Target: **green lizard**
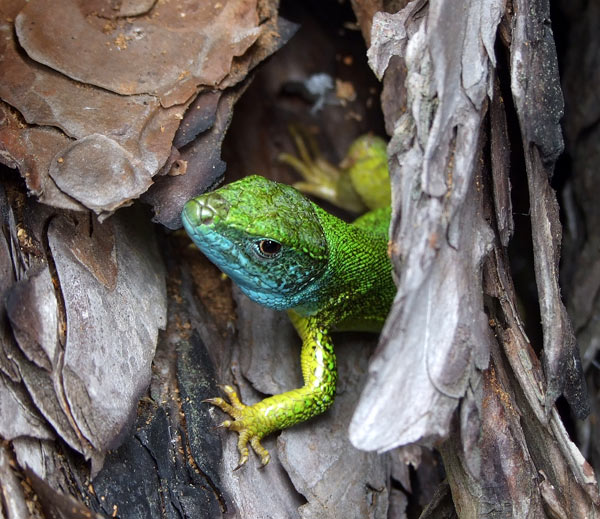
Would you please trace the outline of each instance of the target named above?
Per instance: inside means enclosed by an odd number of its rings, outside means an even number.
[[[380,331],[396,291],[387,250],[390,210],[389,203],[362,216],[350,225],[330,214],[309,200],[293,187],[271,181],[259,176],[249,176],[212,192],[196,197],[185,204],[182,215],[185,229],[199,249],[240,287],[251,299],[270,308],[286,310],[302,341],[301,362],[304,387],[269,397],[251,406],[244,406],[231,386],[222,387],[228,399],[212,398],[206,401],[219,407],[234,419],[223,421],[222,426],[238,432],[239,468],[249,459],[248,442],[265,466],[271,457],[260,441],[265,435],[306,420],[326,410],[333,403],[337,378],[336,363],[330,332],[341,330]],[[350,161],[345,171],[379,168],[374,174],[388,176],[384,145],[382,158],[379,151],[374,153],[363,137],[350,150]],[[330,182],[334,167],[315,172],[315,163],[309,155],[299,136],[294,134],[302,159],[294,164],[309,183]]]

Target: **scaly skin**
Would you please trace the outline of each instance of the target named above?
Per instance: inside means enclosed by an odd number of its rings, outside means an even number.
[[[387,145],[382,138],[371,135],[364,135],[355,140],[351,145],[345,158],[340,165],[350,178],[351,184],[365,205],[371,210],[389,207],[391,203],[391,190],[387,160]]]
[[[267,398],[251,406],[243,405],[230,385],[223,388],[230,402],[216,397],[207,401],[219,407],[233,418],[221,425],[239,433],[240,467],[248,460],[248,442],[266,466],[270,457],[259,441],[267,434],[296,424],[323,412],[333,403],[337,376],[334,349],[328,332],[336,330],[380,330],[395,294],[391,264],[386,254],[390,207],[379,209],[360,218],[353,224],[347,224],[315,205],[292,187],[276,183],[258,176],[250,176],[192,200],[185,204],[182,216],[185,228],[196,245],[252,299],[271,308],[286,309],[302,341],[301,363],[304,385],[300,388]]]

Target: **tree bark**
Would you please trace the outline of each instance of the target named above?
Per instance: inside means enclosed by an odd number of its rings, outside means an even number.
[[[548,1],[514,2],[509,11],[501,2],[465,3],[460,11],[449,3],[410,2],[398,14],[374,16],[370,62],[388,90],[400,89],[397,77],[404,77],[405,94],[391,96],[383,105],[387,128],[395,129],[389,149],[393,191],[392,254],[399,282],[398,295],[370,368],[370,375],[351,428],[353,442],[363,448],[384,449],[417,441],[439,445],[458,517],[593,517],[598,513],[599,495],[593,471],[568,435],[554,403],[563,394],[576,418],[585,418],[590,410],[573,328],[560,295],[558,270],[562,230],[556,194],[550,183],[563,143],[560,122],[564,110]],[[513,220],[511,185],[529,191],[530,238],[541,325],[541,342],[532,344],[525,331],[527,318],[513,282],[508,253],[520,220]],[[413,404],[405,407],[396,396],[409,393]],[[404,114],[396,105],[398,99],[407,99]],[[406,425],[392,427],[392,420]]]
[[[158,518],[166,517],[315,518],[587,518],[600,516],[596,471],[600,468],[597,357],[600,277],[598,187],[597,29],[600,11],[594,2],[560,3],[551,26],[549,0],[482,1],[356,0],[341,6],[338,2],[282,2],[280,14],[272,1],[183,2],[177,14],[162,2],[72,4],[63,0],[51,11],[44,2],[15,0],[0,5],[0,160],[5,164],[0,191],[0,413],[0,516]],[[180,207],[190,196],[219,184],[227,163],[227,181],[254,172],[290,183],[296,179],[275,157],[293,149],[286,126],[299,123],[315,134],[327,159],[340,160],[353,139],[364,132],[387,133],[393,207],[389,249],[399,291],[377,345],[374,337],[347,334],[335,339],[341,379],[334,407],[325,415],[264,441],[274,458],[260,472],[253,461],[237,472],[236,435],[215,428],[223,418],[201,401],[219,394],[218,383],[236,383],[246,403],[299,384],[298,340],[285,316],[252,304],[180,237],[150,223],[151,215],[140,207],[115,210],[140,198],[154,209],[154,220],[169,230],[178,227]],[[59,23],[70,20],[61,44],[43,46],[38,21]],[[191,52],[206,56],[201,66],[189,70],[178,61]],[[66,50],[85,31],[89,31],[82,59]],[[319,74],[332,83],[317,93],[306,86]],[[377,85],[365,60],[365,42],[371,69],[382,83],[380,120]],[[123,60],[142,41],[146,58]],[[276,49],[274,57],[250,78],[251,69]],[[182,32],[205,36],[178,44]],[[167,55],[159,72],[146,66]],[[141,38],[149,23],[158,39]]]

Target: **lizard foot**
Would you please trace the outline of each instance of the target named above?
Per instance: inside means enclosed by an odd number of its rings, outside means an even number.
[[[249,455],[248,443],[259,457],[262,467],[266,466],[270,460],[270,454],[260,443],[261,438],[269,431],[265,431],[265,424],[259,412],[252,406],[247,406],[241,402],[235,390],[230,385],[225,385],[220,387],[227,397],[229,401],[219,397],[206,399],[204,402],[217,406],[223,411],[231,416],[235,420],[226,420],[221,423],[219,427],[224,427],[239,434],[237,446],[240,455],[239,464],[234,470],[241,468],[248,461]]]
[[[349,179],[343,170],[333,165],[322,156],[313,136],[305,130],[291,126],[289,130],[298,152],[298,157],[288,153],[279,154],[279,160],[295,169],[304,179],[293,184],[295,188],[306,194],[312,195],[328,201],[337,206],[353,212],[363,212],[366,208],[358,196],[354,191]]]

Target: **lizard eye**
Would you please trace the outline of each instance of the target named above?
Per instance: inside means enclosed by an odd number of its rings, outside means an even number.
[[[265,258],[272,258],[276,256],[281,250],[281,243],[273,240],[263,239],[258,242],[258,250],[259,254]]]

